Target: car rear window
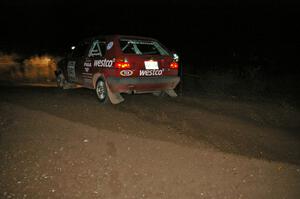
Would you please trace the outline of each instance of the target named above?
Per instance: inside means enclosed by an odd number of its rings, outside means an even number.
[[[147,55],[169,55],[167,50],[164,49],[158,42],[154,41],[141,40],[129,39],[120,39],[120,46],[123,53],[128,54]]]

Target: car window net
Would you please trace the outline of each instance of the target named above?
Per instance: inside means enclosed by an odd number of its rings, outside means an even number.
[[[129,54],[148,55],[168,55],[168,53],[164,48],[160,46],[158,42],[152,41],[133,40],[127,39],[121,39],[120,42],[120,46],[123,53]]]

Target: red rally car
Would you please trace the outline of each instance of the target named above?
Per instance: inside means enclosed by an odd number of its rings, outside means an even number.
[[[109,101],[114,104],[120,103],[124,100],[120,93],[152,93],[158,95],[164,92],[173,97],[177,96],[174,90],[180,80],[178,76],[178,55],[172,53],[158,41],[151,38],[132,36],[111,35],[107,36],[99,36],[84,40],[77,45],[72,47],[72,51],[66,58],[59,62],[55,72],[57,81],[59,87],[67,88],[71,85],[80,85],[87,88],[95,89],[97,96],[102,103]]]

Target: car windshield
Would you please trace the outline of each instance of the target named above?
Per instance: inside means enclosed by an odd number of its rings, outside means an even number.
[[[120,46],[123,53],[129,54],[148,55],[169,55],[168,53],[158,42],[154,41],[141,40],[129,39],[120,39]]]

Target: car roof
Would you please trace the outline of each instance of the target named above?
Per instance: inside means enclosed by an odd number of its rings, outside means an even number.
[[[156,40],[156,39],[149,37],[140,36],[130,35],[115,35],[119,38],[124,38],[131,39],[135,39],[150,40]]]
[[[148,37],[141,36],[127,35],[120,35],[116,34],[114,35],[99,35],[87,38],[82,41],[83,42],[88,42],[92,41],[96,39],[109,39],[107,38],[116,39],[124,38],[129,39],[135,39],[148,40],[157,41],[156,39]]]

